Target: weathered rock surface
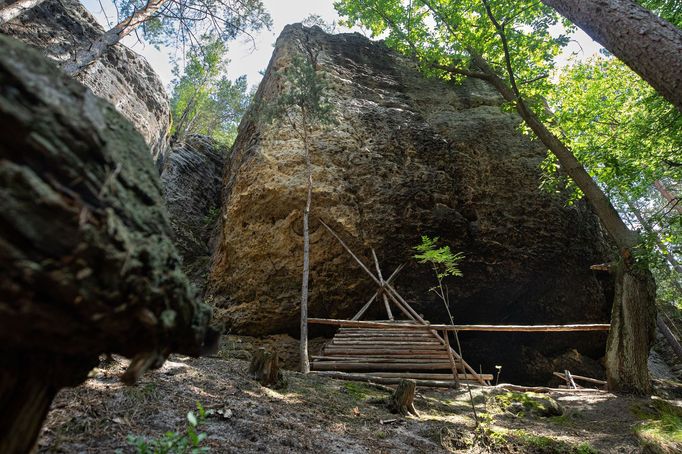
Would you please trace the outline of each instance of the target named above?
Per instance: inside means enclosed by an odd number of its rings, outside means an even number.
[[[129,356],[141,354],[161,365],[166,354],[175,351],[196,356],[201,352],[211,308],[198,302],[188,281],[180,269],[178,254],[170,239],[171,231],[156,170],[143,138],[110,104],[92,94],[86,87],[61,73],[53,63],[25,45],[5,36],[0,36],[0,167],[0,375],[0,452],[28,452],[55,393],[62,387],[81,383],[102,352],[116,352]]]
[[[174,236],[174,241],[183,259],[183,269],[201,292],[209,270],[211,252],[209,245],[212,231],[219,217],[221,205],[220,201],[223,167],[227,151],[216,144],[212,139],[202,136],[190,136],[185,142],[175,146],[166,156],[161,175],[164,197],[170,216],[170,221]]]
[[[163,155],[166,148],[166,138],[170,122],[170,111],[169,102],[161,80],[144,58],[122,45],[115,45],[101,58],[76,77],[97,95],[113,104],[119,112],[131,122],[149,145],[155,159]],[[104,31],[94,18],[81,4],[78,0],[48,0],[14,20],[0,27],[0,32],[10,35],[40,49],[44,55],[58,62],[66,60],[77,47],[93,40]]]
[[[442,305],[429,290],[434,283],[431,269],[411,259],[422,235],[439,236],[443,243],[466,255],[461,267],[465,277],[448,282],[453,313],[458,323],[540,323],[601,322],[609,320],[609,281],[590,272],[589,265],[603,261],[608,250],[597,219],[583,203],[566,208],[563,199],[539,191],[541,175],[538,166],[546,154],[542,146],[518,132],[519,117],[500,111],[501,100],[487,84],[470,79],[458,84],[425,79],[409,61],[357,34],[327,35],[318,28],[306,29],[298,25],[286,27],[276,44],[273,56],[257,94],[255,105],[271,101],[280,91],[278,72],[285,71],[300,40],[319,52],[320,71],[328,81],[337,124],[325,130],[315,129],[311,138],[314,187],[312,220],[310,317],[350,317],[374,293],[373,283],[318,221],[319,217],[332,226],[373,270],[370,248],[375,248],[386,276],[402,263],[410,263],[396,281],[400,293],[433,323],[448,321]],[[255,334],[297,332],[302,258],[302,212],[305,196],[303,146],[296,133],[285,126],[268,126],[252,111],[243,121],[226,169],[222,229],[214,256],[208,292],[214,304],[236,332]],[[605,334],[518,335],[506,333],[463,335],[464,353],[471,364],[489,369],[502,363],[508,381],[528,373],[525,363],[528,351],[554,357],[572,348],[596,358],[604,354]],[[379,305],[367,318],[386,318]],[[521,343],[526,349],[508,347]]]

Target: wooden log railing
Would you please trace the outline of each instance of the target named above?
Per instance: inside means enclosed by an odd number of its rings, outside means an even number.
[[[435,324],[424,324],[369,321],[313,318],[309,318],[308,322],[314,324],[332,325],[336,326],[352,328],[369,328],[411,330],[428,330],[455,331],[504,332],[566,332],[589,331],[608,331],[610,328],[610,324],[577,324],[555,325],[457,325]]]

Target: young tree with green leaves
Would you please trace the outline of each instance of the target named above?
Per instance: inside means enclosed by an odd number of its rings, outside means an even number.
[[[620,259],[612,268],[617,286],[613,305],[612,326],[608,340],[606,366],[610,389],[624,392],[649,393],[651,386],[647,364],[649,347],[653,339],[655,309],[654,282],[646,267],[636,261],[639,236],[628,228],[600,186],[594,181],[569,148],[545,123],[549,118],[544,99],[552,87],[549,76],[554,67],[554,59],[569,39],[565,36],[553,37],[548,30],[560,22],[552,9],[538,2],[520,2],[508,0],[471,0],[454,2],[447,0],[416,0],[406,3],[400,0],[341,0],[336,3],[337,10],[348,19],[349,25],[362,24],[376,35],[385,35],[386,44],[418,60],[426,73],[456,80],[466,76],[484,80],[494,87],[506,102],[514,108],[537,138],[556,156],[562,168],[581,190],[618,247]]]
[[[120,42],[125,36],[139,32],[149,42],[155,45],[164,45],[178,49],[198,43],[198,38],[210,32],[214,34],[224,41],[228,41],[240,35],[270,27],[271,19],[260,0],[113,0],[120,15],[124,19],[100,36],[95,41],[82,44],[69,59],[60,65],[67,74],[76,75],[103,55],[108,48]]]
[[[431,265],[437,285],[428,290],[435,293],[443,303],[450,320],[451,325],[455,325],[454,320],[450,307],[450,303],[448,287],[444,280],[449,277],[461,277],[462,273],[459,267],[459,262],[465,258],[462,252],[453,253],[448,245],[438,247],[439,237],[421,236],[421,243],[413,248],[418,252],[414,257],[419,263]],[[454,331],[456,341],[458,349],[459,356],[462,357],[462,350],[457,331]]]
[[[303,145],[306,174],[306,200],[303,212],[303,238],[304,242],[302,283],[301,290],[300,351],[301,371],[307,374],[310,370],[308,351],[308,297],[310,242],[309,231],[309,218],[312,204],[313,176],[311,157],[311,132],[314,127],[321,127],[332,122],[332,107],[326,96],[327,85],[318,73],[318,53],[308,42],[298,41],[298,53],[294,54],[290,64],[278,71],[277,75],[282,81],[283,89],[275,100],[267,100],[267,104],[260,106],[262,117],[269,122],[275,122],[288,127],[298,136]]]
[[[173,122],[171,130],[171,143],[182,142],[188,135],[197,134],[209,136],[223,145],[230,146],[235,139],[237,127],[251,100],[251,94],[248,90],[246,76],[241,76],[232,82],[227,76],[227,46],[216,36],[208,36],[201,39],[201,43],[188,52],[182,75],[176,62],[174,70],[176,78],[173,82],[171,101],[171,113]]]

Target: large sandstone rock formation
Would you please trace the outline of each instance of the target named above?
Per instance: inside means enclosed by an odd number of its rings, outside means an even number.
[[[434,283],[430,268],[413,262],[413,248],[424,234],[435,236],[467,256],[462,265],[464,277],[448,282],[455,320],[461,323],[555,323],[608,321],[610,282],[603,283],[588,267],[605,259],[606,245],[596,217],[583,203],[564,207],[564,199],[539,191],[541,175],[538,166],[546,154],[542,146],[518,132],[519,117],[500,111],[501,98],[487,84],[471,79],[460,84],[424,79],[409,61],[357,34],[327,35],[318,28],[309,29],[288,25],[278,40],[269,66],[257,94],[255,105],[270,102],[280,91],[278,72],[285,71],[300,41],[318,52],[321,72],[328,81],[337,125],[312,133],[314,177],[312,227],[310,317],[350,317],[371,295],[375,286],[317,220],[321,218],[333,227],[370,266],[370,247],[375,249],[387,275],[401,263],[410,263],[397,280],[398,290],[431,322],[446,322],[445,309],[429,289]],[[253,111],[243,119],[226,171],[223,222],[210,279],[209,296],[235,332],[254,334],[297,332],[302,258],[302,211],[305,195],[303,147],[296,133],[285,126],[266,126]],[[471,363],[489,368],[503,363],[507,380],[528,373],[527,360],[537,354],[559,356],[572,348],[598,358],[604,351],[605,334],[528,335],[506,334],[474,334],[464,337],[464,353]],[[386,318],[378,304],[372,317]]]
[[[158,76],[144,58],[122,45],[116,45],[107,52],[104,57],[91,65],[79,75],[78,79],[98,96],[112,103],[119,112],[131,122],[149,145],[155,159],[163,155],[166,148],[166,138],[170,122],[170,111],[169,102],[163,86]],[[104,31],[94,18],[81,4],[78,0],[48,0],[0,28],[0,32],[8,34],[40,49],[45,56],[57,61],[65,61],[77,47],[92,41]]]

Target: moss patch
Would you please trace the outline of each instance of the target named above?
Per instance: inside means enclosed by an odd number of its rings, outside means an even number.
[[[635,427],[635,433],[642,443],[653,451],[660,453],[673,453],[682,452],[682,408],[673,405],[663,400],[655,399],[650,405],[633,407],[632,410],[635,415],[644,421]]]
[[[548,396],[542,395],[535,393],[507,392],[495,396],[494,401],[503,411],[507,411],[521,416],[526,414],[531,415],[544,417],[555,416],[562,416],[563,410],[555,400]]]

